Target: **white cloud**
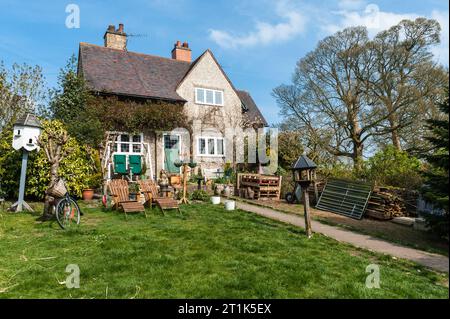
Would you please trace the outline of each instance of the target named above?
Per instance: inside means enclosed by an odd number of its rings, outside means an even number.
[[[360,10],[354,10],[352,9],[336,11],[332,14],[338,17],[338,21],[333,24],[325,24],[322,29],[327,33],[334,33],[347,27],[356,26],[366,26],[370,36],[374,36],[379,32],[397,24],[402,20],[406,19],[413,20],[424,15],[420,15],[415,13],[404,13],[400,14],[396,13],[383,11],[375,4],[370,4]],[[431,14],[428,18],[436,19],[440,24],[442,29],[441,34],[441,44],[432,49],[437,61],[448,66],[449,44],[449,13],[435,10]],[[345,2],[352,1],[350,0],[342,0]]]
[[[275,14],[286,21],[275,24],[271,24],[266,22],[257,21],[255,24],[255,30],[245,34],[233,34],[227,31],[212,29],[209,30],[209,37],[220,46],[224,48],[230,48],[247,47],[259,45],[267,45],[273,42],[280,42],[289,40],[302,33],[305,29],[306,18],[298,11],[288,6],[285,1],[277,3]]]
[[[329,32],[333,32],[352,26],[363,26],[367,27],[369,34],[374,35],[379,32],[399,23],[402,19],[416,19],[419,15],[412,13],[396,14],[398,13],[387,12],[381,11],[377,5],[373,4],[369,4],[362,10],[357,11],[349,10],[343,10],[334,12],[334,14],[340,17],[340,21],[338,23],[325,25],[324,29]]]
[[[449,65],[449,12],[442,12],[434,10],[432,13],[431,17],[439,22],[441,26],[441,41],[440,45],[433,48],[433,53],[437,61],[447,66]]]

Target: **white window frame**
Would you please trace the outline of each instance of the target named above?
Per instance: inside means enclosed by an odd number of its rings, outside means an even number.
[[[195,87],[195,103],[198,104],[207,105],[220,106],[224,106],[224,91],[222,90],[209,89],[201,87]],[[206,100],[206,91],[211,91],[213,94],[213,103],[207,103]],[[204,102],[198,100],[198,90],[203,90],[204,92]],[[216,93],[221,93],[222,99],[221,103],[216,103]]]
[[[117,136],[116,140],[112,143],[111,148],[111,152],[113,155],[116,154],[123,154],[128,155],[126,154],[137,155],[142,155],[144,152],[143,147],[144,149],[144,145],[143,138],[144,138],[143,133],[137,134],[128,133],[124,132],[116,132]],[[129,151],[127,152],[122,152],[120,146],[123,144],[129,144]],[[129,141],[127,142],[123,142],[120,140],[121,136],[122,135],[128,135],[129,137]],[[137,145],[135,144],[140,144],[140,152],[134,152],[133,149],[133,145]],[[133,142],[132,139],[134,135],[139,135],[141,141],[139,142]],[[114,151],[114,147],[116,143],[117,145],[117,151]]]
[[[197,156],[204,157],[225,157],[226,143],[225,138],[221,137],[207,136],[200,136],[198,137],[197,138]],[[208,140],[213,138],[214,142],[214,154],[209,154]],[[205,140],[205,148],[206,154],[201,154],[200,149],[200,142],[201,138]],[[218,147],[218,140],[222,140],[223,146],[223,154],[219,154],[217,153]]]

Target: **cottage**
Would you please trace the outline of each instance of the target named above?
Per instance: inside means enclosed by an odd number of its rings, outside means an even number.
[[[178,174],[180,169],[173,164],[178,160],[193,157],[207,175],[222,169],[228,152],[232,152],[232,145],[225,140],[224,133],[227,128],[237,125],[244,127],[258,128],[268,126],[266,121],[248,92],[236,89],[210,50],[204,51],[199,57],[192,61],[191,50],[187,42],[176,42],[169,58],[127,51],[127,35],[124,31],[124,27],[121,23],[117,29],[113,26],[108,27],[104,36],[104,47],[81,42],[79,47],[78,72],[84,77],[89,88],[94,94],[107,94],[135,101],[158,100],[180,105],[194,127],[185,128],[194,134],[185,140],[182,129],[179,133],[162,131],[157,127],[149,127],[139,133],[117,132],[114,139],[108,145],[107,156],[111,159],[108,163],[108,178],[112,178],[114,174],[127,172],[129,168],[135,173],[139,173],[142,166],[146,167],[146,175],[152,178],[162,169]]]

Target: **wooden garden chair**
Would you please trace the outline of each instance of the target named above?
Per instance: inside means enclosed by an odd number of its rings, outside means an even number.
[[[141,192],[143,192],[146,202],[151,208],[152,204],[156,204],[160,209],[164,216],[165,215],[164,210],[172,209],[176,209],[181,216],[182,214],[179,207],[178,201],[173,198],[167,197],[161,197],[158,193],[157,187],[152,180],[140,180],[138,181],[140,188]]]
[[[127,217],[127,213],[132,212],[143,212],[146,218],[147,217],[144,205],[136,200],[130,200],[129,195],[128,183],[126,180],[118,179],[110,180],[108,184],[111,195],[114,199],[114,209],[122,209],[125,214],[126,219]]]

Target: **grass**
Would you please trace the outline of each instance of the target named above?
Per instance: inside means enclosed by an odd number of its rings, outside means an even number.
[[[35,221],[37,215],[0,213],[0,298],[448,298],[448,275],[427,270],[415,264],[355,248],[316,234],[308,240],[301,229],[283,224],[249,213],[240,211],[228,212],[221,208],[204,203],[181,207],[185,217],[180,217],[174,212],[163,216],[155,210],[145,219],[142,214],[130,215],[126,221],[123,215],[115,212],[104,212],[96,208],[85,208],[81,226],[67,231],[60,230],[55,222],[40,223]],[[365,285],[367,265],[379,264],[381,278],[380,289],[368,289]],[[80,269],[80,289],[68,289],[63,282],[68,274],[65,270],[68,264],[77,264]]]
[[[449,256],[448,243],[438,238],[427,232],[416,230],[411,227],[395,224],[391,222],[374,220],[365,218],[361,220],[357,220],[332,213],[311,209],[312,219],[331,226],[335,226],[343,229],[385,240],[393,243],[433,253]],[[280,201],[253,201],[240,198],[235,199],[264,207],[268,207],[277,211],[285,213],[303,216],[303,205],[297,204],[293,205]]]

